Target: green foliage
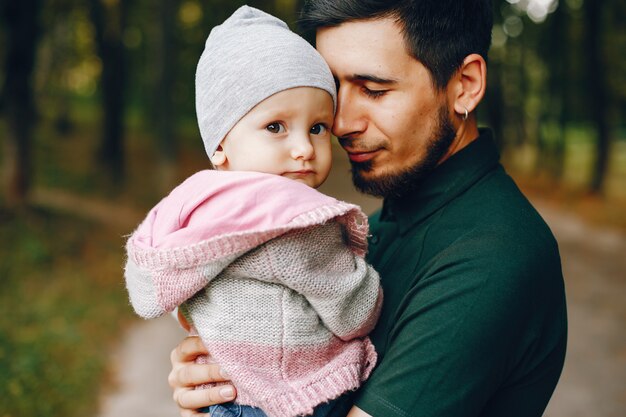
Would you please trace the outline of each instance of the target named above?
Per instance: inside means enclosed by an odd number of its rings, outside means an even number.
[[[0,417],[66,417],[90,415],[98,408],[98,395],[105,377],[112,343],[119,334],[120,326],[131,316],[121,278],[121,237],[110,234],[102,227],[55,213],[41,210],[30,210],[19,215],[0,214],[0,382]]]
[[[594,2],[578,0],[553,1],[523,0],[518,1],[498,0],[494,2],[495,20],[492,48],[490,54],[488,93],[481,114],[483,121],[494,128],[502,146],[508,154],[521,155],[521,160],[514,162],[527,168],[526,175],[548,174],[565,185],[589,189],[607,196],[616,196],[615,180],[623,183],[624,177],[615,178],[617,174],[613,144],[624,139],[623,128],[626,106],[625,56],[622,51],[626,48],[626,32],[620,23],[626,14],[624,2],[613,0]],[[527,152],[520,152],[521,148],[532,148],[534,162],[528,163]],[[591,10],[596,10],[598,18],[593,20]],[[577,138],[585,136],[585,145]]]

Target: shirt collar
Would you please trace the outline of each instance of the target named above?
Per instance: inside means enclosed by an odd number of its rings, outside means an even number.
[[[400,234],[406,233],[410,228],[428,217],[466,190],[491,170],[498,165],[499,155],[494,142],[492,132],[488,129],[480,129],[479,137],[433,170],[427,177],[423,179],[418,189],[409,195],[399,198],[384,199],[381,221],[393,221],[397,222]]]

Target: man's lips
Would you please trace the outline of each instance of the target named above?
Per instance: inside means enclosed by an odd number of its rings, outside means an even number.
[[[347,154],[351,162],[360,163],[372,160],[380,151],[384,149],[384,146],[378,146],[370,144],[370,146],[360,146],[365,145],[364,141],[347,137],[339,137],[339,143]]]
[[[366,162],[374,158],[380,150],[378,148],[377,150],[369,151],[346,150],[348,154],[349,159],[353,162]]]

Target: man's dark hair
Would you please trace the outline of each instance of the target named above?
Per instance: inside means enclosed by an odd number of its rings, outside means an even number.
[[[431,72],[435,86],[440,89],[444,89],[451,77],[461,66],[465,57],[473,53],[480,54],[486,61],[490,44],[493,21],[492,0],[337,0],[306,0],[301,14],[300,25],[304,31],[311,32],[320,28],[336,26],[349,21],[372,19],[395,18],[402,26],[407,49],[412,56],[419,61]]]

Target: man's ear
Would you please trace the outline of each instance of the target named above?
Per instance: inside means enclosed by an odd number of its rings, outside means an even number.
[[[221,144],[220,144],[217,149],[213,155],[210,159],[211,162],[215,168],[218,168],[226,163],[227,158],[225,153]]]
[[[455,112],[463,117],[466,111],[470,113],[474,111],[485,95],[487,70],[486,63],[483,57],[478,54],[472,54],[467,56],[459,70],[453,78],[454,87],[448,90],[454,95],[452,98]]]

